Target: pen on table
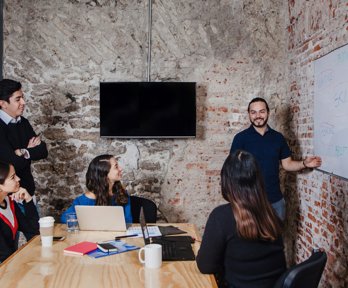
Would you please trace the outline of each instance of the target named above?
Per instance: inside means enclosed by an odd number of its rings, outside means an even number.
[[[115,239],[116,240],[118,240],[123,238],[134,237],[139,235],[137,234],[131,234],[129,235],[116,236]]]

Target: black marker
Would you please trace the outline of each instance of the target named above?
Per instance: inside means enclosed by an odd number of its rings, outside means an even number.
[[[130,234],[132,235],[127,235],[117,236],[116,235],[115,240],[118,240],[123,238],[134,237],[139,235],[137,234]]]

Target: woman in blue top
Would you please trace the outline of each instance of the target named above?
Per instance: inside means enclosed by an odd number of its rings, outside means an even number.
[[[132,219],[130,202],[130,198],[127,192],[121,183],[122,170],[114,156],[110,155],[101,155],[94,158],[89,165],[86,175],[86,186],[88,191],[76,198],[71,205],[61,216],[61,222],[66,224],[66,215],[70,213],[75,213],[75,205],[86,205],[91,206],[95,205],[100,206],[124,206],[124,211],[126,223],[133,223]]]

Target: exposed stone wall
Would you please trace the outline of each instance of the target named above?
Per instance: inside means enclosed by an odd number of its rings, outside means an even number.
[[[148,1],[63,1],[41,0],[23,1],[16,0],[6,3],[4,14],[5,49],[4,76],[17,79],[23,83],[28,107],[26,113],[37,132],[41,132],[49,147],[49,158],[34,164],[34,171],[43,212],[56,215],[77,195],[84,191],[84,175],[88,164],[94,156],[104,153],[111,153],[120,156],[124,171],[124,180],[130,192],[144,195],[156,201],[170,221],[190,221],[202,228],[210,211],[222,201],[219,186],[219,173],[223,162],[228,153],[233,135],[248,124],[246,116],[246,105],[251,98],[259,94],[268,98],[274,111],[272,118],[275,128],[281,129],[287,118],[283,110],[275,107],[282,107],[286,100],[285,22],[286,7],[278,1],[198,1],[194,0],[176,1],[153,1],[153,17],[151,79],[155,81],[197,81],[197,103],[198,137],[193,140],[134,140],[100,139],[99,134],[99,81],[146,80]]]
[[[320,287],[348,287],[348,218],[347,209],[348,181],[316,171],[297,175],[287,173],[286,184],[287,182],[286,193],[288,200],[289,213],[288,218],[288,234],[286,238],[289,246],[293,245],[293,251],[296,251],[296,262],[301,261],[308,257],[313,247],[323,247],[328,253],[328,261]],[[289,4],[288,46],[290,71],[289,78],[288,92],[290,96],[290,107],[293,117],[290,122],[290,128],[287,132],[293,149],[297,156],[313,154],[313,125],[314,81],[314,60],[339,47],[348,43],[347,9],[348,5],[347,1],[295,1],[291,0]]]

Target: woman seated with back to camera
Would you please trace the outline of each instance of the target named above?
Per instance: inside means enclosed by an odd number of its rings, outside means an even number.
[[[39,234],[39,216],[36,208],[33,202],[32,197],[24,188],[20,187],[20,179],[15,172],[14,166],[0,161],[0,263],[10,256],[17,248],[17,244],[16,237],[17,231],[20,231],[34,235]],[[22,202],[25,213],[24,215],[16,202]]]
[[[101,155],[94,158],[89,165],[86,175],[86,186],[88,191],[74,199],[72,204],[61,216],[61,222],[66,224],[66,214],[75,213],[75,205],[102,206],[124,206],[124,211],[126,223],[133,223],[132,219],[130,202],[130,198],[127,192],[121,182],[122,170],[114,156],[110,155]]]
[[[285,270],[286,265],[281,234],[281,224],[267,198],[264,188],[263,179],[255,158],[248,152],[237,150],[226,158],[221,173],[221,186],[223,198],[229,202],[214,209],[208,218],[199,252],[196,259],[199,270],[203,273],[216,275],[219,284],[223,287],[241,287],[245,288],[254,287],[260,288],[273,287],[276,281]]]

